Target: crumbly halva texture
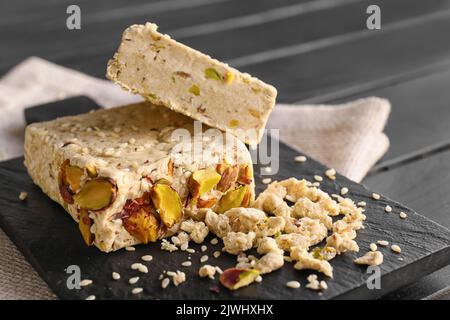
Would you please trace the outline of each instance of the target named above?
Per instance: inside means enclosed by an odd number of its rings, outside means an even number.
[[[150,23],[143,25],[132,25],[124,31],[120,45],[113,58],[108,62],[107,77],[128,91],[139,94],[153,103],[164,106],[193,118],[213,127],[230,132],[246,143],[257,144],[261,139],[266,122],[274,106],[277,93],[275,88],[249,75],[241,72],[198,51],[184,45],[157,31],[157,25]]]
[[[194,225],[206,225],[208,230],[223,240],[223,251],[237,256],[237,264],[232,268],[226,270],[220,279],[221,283],[233,290],[256,281],[257,277],[280,269],[286,261],[293,262],[295,270],[315,270],[330,278],[333,278],[333,268],[330,261],[338,255],[350,251],[358,251],[359,247],[355,239],[365,220],[364,209],[359,207],[350,199],[337,195],[333,198],[307,181],[291,178],[283,181],[271,183],[248,208],[238,207],[219,213],[210,208],[206,209],[194,209],[189,211],[190,220],[183,221],[181,229],[189,233],[194,229]],[[211,266],[205,265],[198,271],[201,277],[213,277],[215,272]],[[308,287],[318,290],[325,290],[327,286],[325,282],[316,279]],[[245,254],[250,249],[256,249],[259,257]],[[286,251],[290,256],[284,256]],[[332,217],[339,217],[334,221]]]
[[[358,258],[353,261],[357,264],[364,265],[379,265],[383,263],[383,254],[379,251],[370,251],[365,254],[365,255]]]
[[[98,111],[82,115],[61,118],[56,120],[28,125],[25,135],[25,164],[32,179],[49,197],[60,204],[78,222],[81,233],[87,244],[95,244],[100,250],[108,252],[141,243],[151,242],[178,233],[182,221],[189,218],[187,211],[202,212],[203,207],[219,211],[233,207],[248,206],[254,196],[254,187],[251,157],[245,145],[233,136],[223,133],[222,139],[207,139],[202,135],[197,135],[194,142],[194,121],[190,118],[147,102]],[[209,230],[204,221],[193,223],[179,238],[180,245],[186,242],[187,237],[198,243],[202,242]],[[225,187],[218,190],[216,185],[223,184],[223,171],[231,167],[243,174],[230,182],[229,176]],[[201,152],[193,153],[193,144],[201,146]]]

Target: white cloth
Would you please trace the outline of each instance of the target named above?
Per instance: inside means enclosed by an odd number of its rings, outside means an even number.
[[[389,140],[383,132],[390,110],[389,101],[378,98],[367,98],[336,106],[316,105],[293,106],[280,104],[276,106],[269,120],[267,128],[280,129],[280,139],[290,146],[307,154],[355,181],[360,181],[386,151],[389,145]],[[36,57],[30,57],[15,67],[0,79],[0,111],[2,115],[0,122],[0,161],[23,155],[23,137],[24,127],[23,110],[28,107],[77,95],[86,95],[104,107],[112,107],[142,100],[141,98],[124,91],[109,81],[95,78],[54,64]],[[11,242],[1,229],[0,232],[0,299],[47,298],[54,297],[46,285]]]

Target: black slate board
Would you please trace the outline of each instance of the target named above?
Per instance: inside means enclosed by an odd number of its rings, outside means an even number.
[[[399,255],[391,252],[389,248],[381,248],[386,260],[381,267],[381,290],[369,290],[366,286],[366,279],[370,276],[363,267],[357,266],[352,262],[357,254],[347,253],[332,261],[335,278],[327,281],[329,289],[320,294],[305,288],[306,278],[312,271],[297,271],[288,263],[280,270],[265,276],[263,282],[232,292],[221,288],[219,295],[211,292],[210,287],[218,282],[199,278],[196,273],[200,264],[199,260],[202,255],[197,245],[191,246],[197,251],[192,256],[193,267],[187,268],[179,265],[189,257],[186,252],[168,253],[159,249],[159,245],[137,246],[135,252],[120,251],[106,254],[93,247],[86,247],[81,238],[77,226],[70,217],[61,207],[46,197],[27,175],[21,158],[0,163],[0,225],[40,274],[57,296],[63,299],[83,299],[92,294],[101,299],[265,299],[374,299],[413,281],[450,263],[450,231],[427,219],[398,203],[383,197],[378,201],[372,200],[370,192],[360,185],[340,176],[334,182],[325,178],[321,188],[330,193],[337,193],[343,185],[350,189],[349,197],[356,201],[367,201],[365,229],[360,231],[357,239],[361,249],[360,255],[366,252],[370,243],[382,239],[400,245],[403,252]],[[271,178],[281,180],[292,176],[311,180],[315,174],[323,175],[325,167],[311,159],[301,165],[292,160],[299,153],[280,143],[280,172]],[[37,121],[54,117],[55,108],[59,108],[58,115],[73,114],[77,101],[84,106],[83,111],[99,108],[94,103],[84,98],[74,98],[67,101],[61,101],[29,110],[26,114],[28,120]],[[69,290],[66,285],[68,275],[64,270],[70,265],[77,265],[81,268],[82,278],[92,279],[95,284],[79,290]],[[175,288],[171,285],[166,289],[161,289],[158,277],[163,270],[178,270],[186,271],[188,281]],[[236,258],[224,253],[219,259],[212,258],[212,252],[221,249],[220,245],[213,246],[208,243],[209,262],[224,269],[234,265]],[[143,262],[149,267],[150,273],[145,275],[130,269],[131,263],[140,262],[140,256],[150,253],[154,258],[152,262]],[[290,280],[299,280],[303,287],[295,290],[286,288],[285,283]],[[144,292],[138,295],[131,295],[131,287],[144,287]],[[127,280],[133,276],[141,276],[138,284],[131,286]],[[28,199],[23,202],[17,198],[21,190],[29,193]],[[118,282],[111,279],[111,271],[118,271],[122,277]],[[408,219],[402,221],[397,214],[401,211],[408,213]],[[393,207],[393,213],[384,213],[384,207],[387,203]],[[255,166],[256,181],[260,182],[259,167]],[[258,183],[258,190],[265,188]]]

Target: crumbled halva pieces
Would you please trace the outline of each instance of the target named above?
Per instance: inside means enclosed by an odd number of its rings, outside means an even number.
[[[372,265],[379,265],[383,263],[383,255],[381,252],[377,251],[370,251],[365,254],[365,255],[354,260],[355,264],[367,265],[371,266]]]
[[[247,233],[251,231],[258,231],[260,225],[264,223],[266,219],[266,215],[263,211],[253,208],[234,208],[223,213],[228,217],[232,232],[240,232]]]
[[[279,249],[275,249],[268,252],[258,260],[256,262],[254,266],[256,270],[260,271],[260,274],[264,274],[269,273],[278,269],[282,267],[284,264],[283,250]]]
[[[218,236],[220,238],[224,238],[231,230],[230,222],[228,217],[226,215],[222,214],[218,214],[210,210],[206,213],[205,218],[205,222],[211,232]]]
[[[224,250],[229,253],[236,255],[242,252],[244,252],[252,248],[256,235],[253,231],[246,234],[241,232],[229,232],[223,239],[224,246]]]
[[[357,243],[352,238],[351,234],[349,233],[342,234],[338,233],[334,233],[326,239],[326,242],[327,246],[330,246],[336,249],[337,253],[340,254],[349,251],[359,252],[359,247]]]
[[[204,222],[194,222],[196,221],[189,219],[191,220],[186,220],[182,222],[180,227],[181,229],[189,234],[191,240],[198,244],[202,243],[207,236],[209,232],[209,229]]]
[[[333,278],[333,269],[328,261],[315,258],[314,256],[305,249],[301,247],[292,247],[290,256],[293,260],[297,261],[293,268],[299,270],[303,270],[307,269],[312,270],[316,270],[322,273],[331,278]]]
[[[216,268],[210,265],[204,265],[201,267],[200,268],[198,273],[200,277],[207,277],[211,279],[215,279],[214,278],[216,272]]]

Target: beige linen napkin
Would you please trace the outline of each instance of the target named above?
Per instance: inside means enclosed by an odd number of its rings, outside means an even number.
[[[387,150],[390,142],[383,132],[390,110],[389,101],[378,98],[366,98],[340,105],[277,105],[268,122],[268,128],[279,129],[280,139],[292,147],[307,154],[355,181],[360,181]],[[112,107],[142,100],[126,92],[108,81],[94,78],[35,57],[31,57],[15,67],[0,80],[0,111],[2,115],[0,122],[0,160],[5,160],[22,155],[24,122],[23,117],[23,108],[78,95],[87,95],[103,107]],[[38,299],[55,298],[46,285],[4,233],[0,229],[0,299]]]

